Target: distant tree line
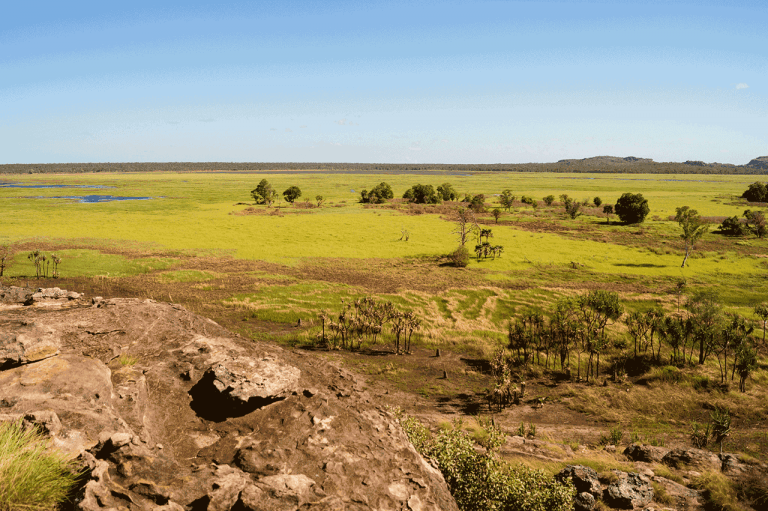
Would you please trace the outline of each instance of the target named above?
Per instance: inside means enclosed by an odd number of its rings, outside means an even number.
[[[454,172],[458,174],[468,172],[538,172],[664,174],[726,174],[730,175],[749,174],[768,174],[767,170],[758,166],[740,166],[725,164],[709,164],[705,166],[674,162],[654,162],[650,160],[636,160],[619,163],[597,159],[582,160],[567,160],[551,163],[497,164],[427,164],[344,163],[294,162],[128,162],[28,164],[0,164],[0,174],[60,173],[129,172],[144,172],[161,171],[165,172],[206,171],[217,172],[256,171],[274,173],[298,171],[315,171],[325,173],[369,173],[396,172],[409,173]]]

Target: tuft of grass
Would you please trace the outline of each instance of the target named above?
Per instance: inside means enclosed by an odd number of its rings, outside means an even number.
[[[662,477],[671,480],[680,484],[685,484],[683,477],[675,473],[668,467],[666,465],[655,463],[653,466],[653,471],[656,476]]]
[[[668,494],[665,486],[655,482],[651,482],[652,486],[654,490],[654,501],[660,504],[671,505],[675,503],[675,498]]]
[[[18,422],[0,422],[0,510],[49,510],[64,502],[80,475],[75,472],[73,462],[63,453],[53,448],[50,441],[35,430],[24,430]]]
[[[708,471],[703,473],[700,477],[696,478],[693,483],[695,487],[702,491],[706,504],[707,509],[711,509],[719,511],[742,511],[743,507],[738,504],[737,492],[734,482],[722,473],[713,471]]]
[[[123,366],[131,366],[135,365],[138,361],[138,357],[123,354],[118,358],[118,362]]]

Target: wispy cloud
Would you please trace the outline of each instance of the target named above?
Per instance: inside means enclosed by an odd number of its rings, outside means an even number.
[[[738,83],[735,87],[737,90],[742,89],[744,89],[749,88],[748,84],[744,83]]]
[[[290,133],[294,130],[289,129],[291,128],[287,128],[286,127],[285,132]]]
[[[343,118],[333,122],[340,125],[355,126],[360,125],[356,123],[349,120],[345,118]]]
[[[270,131],[277,131],[277,129],[275,128],[270,128]]]
[[[208,123],[215,122],[215,119],[211,118],[207,118],[205,119],[200,119],[200,122]]]
[[[307,125],[302,125],[298,128],[302,129],[307,128]]]

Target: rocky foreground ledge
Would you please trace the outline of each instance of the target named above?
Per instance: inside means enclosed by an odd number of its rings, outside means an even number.
[[[84,300],[81,295],[64,291],[0,288],[0,420],[22,420],[48,433],[59,448],[78,456],[88,475],[75,500],[74,509],[193,510],[458,510],[440,473],[418,455],[392,417],[358,377],[313,356],[239,338],[212,321],[190,313],[179,305],[134,299]]]

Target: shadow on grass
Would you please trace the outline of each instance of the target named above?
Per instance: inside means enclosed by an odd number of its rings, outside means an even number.
[[[626,267],[637,268],[665,268],[669,265],[662,265],[647,263],[615,263],[614,266]]]
[[[460,360],[468,366],[471,370],[485,374],[490,374],[490,361],[483,359],[477,359],[461,358]]]
[[[480,396],[466,393],[461,393],[453,397],[443,397],[437,398],[437,407],[442,410],[452,411],[458,409],[465,415],[476,415],[480,413],[488,413],[488,408],[487,401]]]

